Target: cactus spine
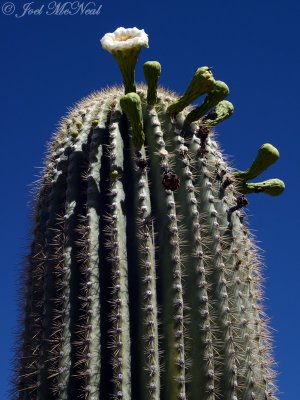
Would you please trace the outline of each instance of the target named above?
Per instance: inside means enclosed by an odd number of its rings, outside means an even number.
[[[61,123],[59,131],[52,141],[37,196],[33,238],[26,271],[24,322],[17,362],[14,398],[45,400],[95,399],[154,400],[272,400],[276,398],[269,332],[262,306],[261,271],[259,254],[245,222],[243,207],[247,205],[245,194],[259,191],[278,196],[284,189],[283,181],[275,179],[259,183],[248,183],[277,160],[279,153],[271,144],[263,145],[251,167],[245,171],[233,171],[225,161],[214,137],[213,127],[233,114],[233,105],[225,99],[229,91],[226,83],[215,81],[209,67],[198,68],[186,92],[180,98],[157,85],[162,67],[155,61],[145,63],[144,70],[147,86],[134,83],[134,68],[140,48],[149,44],[144,31],[120,28],[102,39],[103,46],[113,53],[121,69],[125,88],[116,87],[96,93],[79,103]],[[207,96],[202,105],[193,109],[189,104],[205,92]]]

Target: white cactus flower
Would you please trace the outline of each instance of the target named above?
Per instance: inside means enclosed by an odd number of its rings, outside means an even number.
[[[140,30],[136,27],[130,28],[119,27],[112,33],[105,34],[100,41],[103,48],[113,54],[119,66],[123,79],[125,94],[132,92],[136,92],[135,77],[135,68],[140,50],[143,46],[148,48],[148,36],[144,30]]]
[[[112,53],[115,51],[119,51],[131,49],[137,47],[139,48],[143,46],[148,48],[148,36],[143,29],[141,30],[135,27],[129,28],[119,27],[112,33],[108,33],[104,35],[100,41],[103,48]]]

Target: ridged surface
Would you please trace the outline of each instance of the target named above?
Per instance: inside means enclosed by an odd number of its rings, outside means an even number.
[[[116,88],[95,94],[78,105],[63,122],[51,145],[37,197],[32,244],[26,268],[24,323],[16,370],[15,399],[60,400],[80,399],[95,400],[118,399],[149,400],[256,400],[275,399],[274,375],[267,322],[262,309],[261,266],[257,249],[247,227],[241,210],[234,210],[239,194],[233,184],[224,189],[222,184],[233,172],[223,158],[212,132],[206,138],[197,124],[192,124],[192,131],[185,137],[184,120],[188,110],[171,119],[165,110],[176,96],[160,88],[157,106],[147,106],[145,88],[141,86],[137,89],[143,103],[145,146],[139,151],[135,150],[130,139],[130,126],[119,105],[122,89]],[[179,187],[174,191],[167,187],[167,178],[171,172],[180,179]]]

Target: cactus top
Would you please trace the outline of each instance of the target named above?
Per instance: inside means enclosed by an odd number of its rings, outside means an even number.
[[[183,134],[190,137],[194,134],[198,135],[205,134],[205,129],[209,129],[232,115],[234,109],[231,103],[225,100],[229,93],[229,89],[225,82],[215,80],[209,67],[205,66],[197,69],[187,89],[182,96],[178,98],[168,106],[167,113],[174,119],[182,110],[191,111],[185,116],[183,128]],[[140,97],[136,94],[135,73],[135,68],[141,47],[148,47],[148,36],[143,29],[118,27],[114,32],[105,34],[101,40],[102,47],[113,54],[119,66],[123,79],[126,97],[119,99],[122,110],[130,122],[131,126],[133,143],[137,150],[141,149],[145,140],[143,129],[143,118]],[[253,176],[247,171],[239,171],[235,175],[239,184],[239,191],[244,194],[263,192],[275,196],[281,194],[285,187],[283,182],[278,179],[274,179],[259,183],[246,183],[250,179],[255,178],[278,159],[279,153],[273,145],[268,145],[266,151],[262,152],[261,148],[254,164],[257,173]],[[158,102],[157,94],[158,82],[161,72],[161,65],[155,61],[149,61],[144,64],[144,74],[148,86],[147,95],[147,104],[154,107]],[[201,105],[191,110],[188,107],[203,94],[207,94]],[[277,157],[269,157],[268,150],[270,146],[275,150]],[[266,148],[263,144],[262,149]]]

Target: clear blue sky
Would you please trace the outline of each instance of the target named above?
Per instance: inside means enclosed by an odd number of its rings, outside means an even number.
[[[161,84],[182,93],[197,66],[212,66],[215,77],[225,81],[231,90],[229,99],[235,104],[235,115],[218,127],[219,141],[236,168],[247,168],[261,143],[271,142],[280,150],[281,158],[263,177],[268,178],[278,177],[286,182],[286,192],[280,197],[274,198],[263,195],[250,195],[248,211],[252,229],[256,232],[266,263],[266,305],[274,327],[275,353],[280,373],[278,380],[282,400],[294,400],[299,397],[299,319],[300,268],[299,261],[299,213],[297,209],[299,196],[299,135],[299,73],[300,69],[299,38],[300,3],[296,0],[246,0],[180,1],[161,0],[141,1],[96,1],[97,5],[103,4],[99,16],[27,15],[21,18],[6,16],[0,10],[1,70],[1,116],[0,123],[1,158],[1,221],[1,270],[0,305],[1,309],[0,350],[0,400],[6,400],[10,373],[10,361],[17,318],[17,300],[18,272],[27,251],[30,223],[30,186],[41,165],[46,144],[58,121],[76,101],[93,91],[122,81],[115,62],[109,54],[100,48],[99,38],[120,26],[144,28],[150,38],[150,48],[142,50],[137,70],[137,79],[142,81],[141,64],[148,60],[159,60],[162,66]],[[22,6],[28,0],[15,0],[18,15],[22,14]],[[39,0],[33,3],[33,8],[46,7],[49,1]]]

